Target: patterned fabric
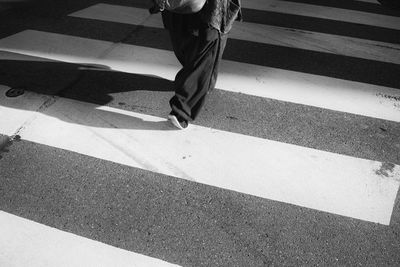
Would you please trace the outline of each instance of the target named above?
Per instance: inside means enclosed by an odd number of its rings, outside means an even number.
[[[240,0],[207,0],[206,4],[200,12],[200,17],[201,15],[202,20],[210,26],[225,34],[230,31],[235,20],[242,20],[241,11],[241,5]]]

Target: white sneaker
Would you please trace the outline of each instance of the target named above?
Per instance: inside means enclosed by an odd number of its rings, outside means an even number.
[[[178,119],[178,117],[172,113],[171,112],[168,116],[168,120],[177,128],[182,130],[188,128],[189,123],[186,120],[182,119]]]

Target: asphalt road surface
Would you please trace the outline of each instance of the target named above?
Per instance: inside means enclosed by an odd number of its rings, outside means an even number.
[[[221,64],[216,89],[210,93],[199,118],[184,131],[176,130],[167,120],[173,79],[180,66],[172,52],[168,34],[162,25],[160,14],[149,15],[147,1],[98,0],[0,2],[0,266],[366,266],[400,266],[400,12],[383,7],[373,0],[332,1],[328,0],[242,0],[244,21],[234,25]]]

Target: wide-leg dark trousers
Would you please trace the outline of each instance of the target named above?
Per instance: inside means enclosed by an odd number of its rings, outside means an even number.
[[[197,116],[203,105],[206,97],[209,92],[214,89],[218,73],[218,66],[222,56],[227,40],[227,36],[203,23],[200,19],[199,14],[180,14],[164,11],[162,15],[163,19],[164,25],[169,32],[174,52],[176,56],[182,65],[182,69],[177,74],[175,78],[174,85],[175,95],[171,98],[170,103],[171,109],[179,116],[189,121],[194,120]]]

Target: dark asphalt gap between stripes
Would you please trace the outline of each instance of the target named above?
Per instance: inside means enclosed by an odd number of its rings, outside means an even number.
[[[24,141],[10,145],[10,153],[6,153],[0,161],[0,168],[11,165],[15,168],[6,168],[0,177],[0,209],[37,222],[114,246],[185,266],[200,265],[215,266],[219,264],[233,266],[292,265],[372,264],[378,266],[388,266],[400,261],[397,242],[400,235],[400,204],[397,198],[390,227],[384,226],[238,193],[121,165],[59,149]],[[300,257],[293,257],[293,250]]]

